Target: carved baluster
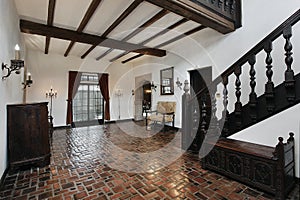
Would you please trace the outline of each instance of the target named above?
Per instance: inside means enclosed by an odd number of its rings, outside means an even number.
[[[250,82],[251,92],[249,96],[250,115],[252,122],[256,122],[257,118],[257,108],[256,110],[257,102],[257,95],[255,91],[256,83],[255,79],[256,72],[254,66],[256,62],[256,56],[254,55],[248,59],[248,62],[250,65],[251,66],[249,74],[250,74]]]
[[[211,90],[210,88],[211,98],[211,119],[214,125],[216,125],[218,120],[216,116],[217,107],[215,106],[217,105],[216,102],[217,102],[216,97],[216,87],[212,86]]]
[[[221,8],[222,8],[223,2],[225,0],[218,0],[218,7]]]
[[[235,0],[231,0],[230,5],[230,14],[233,15],[235,11],[235,7],[236,1]]]
[[[206,120],[207,114],[207,108],[205,100],[202,102],[201,111],[201,124],[200,128],[202,136],[201,134],[201,142],[202,142],[207,132],[207,118]]]
[[[211,0],[211,4],[214,4],[215,2],[215,0]]]
[[[188,140],[188,143],[191,144],[189,148],[189,149],[193,151],[197,151],[198,149],[198,144],[199,138],[198,131],[200,124],[199,125],[200,118],[200,114],[198,105],[198,101],[196,97],[191,103],[191,114],[190,131],[190,136]]]
[[[270,114],[271,113],[273,112],[275,107],[274,100],[274,84],[272,80],[273,72],[272,67],[272,60],[273,62],[271,55],[272,47],[272,43],[273,42],[269,41],[265,44],[264,49],[267,54],[265,61],[267,65],[266,66],[267,70],[266,71],[266,75],[268,79],[267,83],[265,85],[265,93],[267,105],[267,110]]]
[[[230,6],[229,4],[229,0],[225,0],[224,7],[224,11],[228,11]]]
[[[228,119],[229,113],[227,109],[228,105],[228,91],[227,87],[228,83],[228,77],[226,76],[224,77],[223,78],[223,83],[224,87],[223,92],[223,103],[224,109],[222,113],[222,118],[224,121],[224,123],[222,133],[222,137],[227,137],[229,133],[228,126]]]
[[[241,94],[241,83],[240,79],[241,71],[241,66],[237,66],[234,72],[234,73],[236,76],[236,80],[235,84],[236,88],[236,92],[235,93],[237,100],[235,104],[235,122],[236,128],[238,131],[241,127],[242,123],[242,118],[241,120],[242,115],[241,114],[242,108],[242,104],[240,100]]]
[[[293,47],[291,42],[290,39],[292,36],[292,28],[290,24],[283,32],[283,37],[285,38],[286,42],[284,48],[286,52],[285,55],[286,56],[285,61],[287,68],[287,69],[285,72],[285,82],[284,82],[287,93],[287,100],[291,103],[293,103],[295,99],[295,85],[294,72],[292,69],[292,65],[293,61],[292,52]]]
[[[183,91],[184,89],[184,93],[182,96],[182,148],[183,150],[187,150],[188,149],[192,139],[190,128],[192,123],[191,124],[191,119],[192,107],[190,102],[191,96],[189,93],[190,87],[189,89],[189,84],[187,80],[186,81],[185,79]]]
[[[198,102],[196,98],[193,103],[193,107],[192,122],[193,122],[192,124],[192,128],[195,133],[196,133],[199,127],[199,122],[200,114],[198,110]]]
[[[220,130],[219,121],[216,115],[217,109],[217,101],[216,97],[217,93],[217,85],[214,84],[210,86],[209,92],[211,96],[211,111],[210,124],[208,128],[212,131],[209,131],[209,132],[213,138],[216,136],[220,137]]]

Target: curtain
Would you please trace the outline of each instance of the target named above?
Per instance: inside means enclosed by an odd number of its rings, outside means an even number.
[[[78,90],[80,83],[82,73],[81,72],[73,71],[69,71],[69,75],[68,90],[67,108],[67,113],[66,124],[72,124],[73,120],[73,116],[72,101],[76,94]]]
[[[109,93],[108,76],[110,75],[106,74],[98,74],[99,84],[101,92],[105,101],[105,107],[104,112],[105,120],[110,120],[110,104],[109,99],[110,101]]]

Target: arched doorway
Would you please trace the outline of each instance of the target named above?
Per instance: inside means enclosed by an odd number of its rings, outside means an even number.
[[[151,95],[152,97],[151,90],[151,84],[152,74],[147,74],[136,77],[135,78],[135,91],[134,110],[134,119],[135,121],[139,121],[144,120],[143,113],[145,111],[144,109],[148,108],[151,109],[151,100],[152,102]],[[150,102],[150,106],[149,104]]]

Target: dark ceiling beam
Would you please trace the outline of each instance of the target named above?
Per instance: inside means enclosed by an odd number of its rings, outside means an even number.
[[[77,32],[80,33],[82,32],[88,23],[98,7],[102,0],[93,0],[90,5],[78,28],[77,27]],[[72,40],[69,45],[64,55],[65,57],[68,56],[68,55],[75,43],[76,42]]]
[[[121,40],[123,41],[127,41],[142,31],[146,28],[150,26],[157,21],[170,12],[164,9],[163,9],[151,18],[137,28],[131,33]],[[99,60],[109,53],[110,50],[111,52],[111,49],[109,49],[103,54],[96,58],[96,60]]]
[[[208,27],[201,25],[191,30],[177,36],[161,44],[156,46],[155,48],[159,48],[170,44],[179,40],[183,38],[191,35]]]
[[[54,18],[55,8],[56,0],[49,0],[48,11],[47,25],[52,26],[53,24]],[[45,54],[48,54],[49,50],[50,42],[50,37],[46,37],[45,48]]]
[[[107,37],[109,33],[110,33],[126,18],[134,9],[138,7],[143,0],[136,0],[119,16],[113,23],[101,36],[102,37]],[[94,45],[90,47],[81,57],[83,59],[98,45]]]
[[[129,43],[95,35],[84,33],[79,33],[76,31],[66,29],[42,24],[20,19],[20,28],[21,32],[26,33],[52,37],[65,40],[69,40],[82,43],[93,45],[97,45],[109,48],[118,49],[131,52],[142,53],[147,55],[151,55],[161,57],[166,55],[166,51],[158,49],[146,47],[146,46]]]
[[[184,18],[182,19],[163,30],[154,35],[140,43],[138,44],[140,45],[144,45],[158,37],[161,36],[166,33],[170,31],[184,23],[188,21],[186,18]],[[130,52],[125,52],[123,53],[118,55],[110,60],[110,62],[113,62],[122,57],[128,54]]]
[[[181,4],[174,0],[144,0],[162,8],[170,11],[190,20],[194,21],[207,27],[209,27],[218,31],[224,34],[231,32],[235,30],[234,25],[234,23],[227,20],[220,16],[205,8],[201,8],[201,11],[197,11],[193,9],[187,7]]]
[[[206,28],[206,27],[202,25],[200,26],[199,26],[191,30],[177,36],[165,42],[160,44],[160,45],[155,46],[154,48],[159,48],[167,45],[177,41],[183,38],[193,34],[197,32]],[[122,61],[123,65],[124,64],[128,62],[138,58],[142,56],[143,56],[143,54],[139,54]]]

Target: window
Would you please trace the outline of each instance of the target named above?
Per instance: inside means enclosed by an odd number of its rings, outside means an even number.
[[[96,74],[85,74],[83,73],[81,77],[81,81],[77,92],[74,99],[73,100],[73,120],[75,124],[84,125],[95,125],[98,123],[103,123],[104,112],[104,100],[102,95],[100,89],[98,81],[98,75]]]

